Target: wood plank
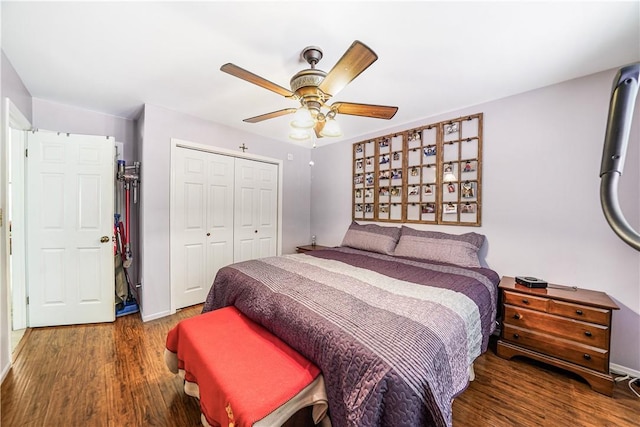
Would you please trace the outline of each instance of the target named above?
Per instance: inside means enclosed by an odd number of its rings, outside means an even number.
[[[143,323],[137,313],[121,317],[111,324],[34,328],[30,333],[1,387],[1,426],[63,425],[120,426],[200,426],[200,412],[197,400],[185,395],[180,378],[170,373],[164,364],[163,353],[167,333],[179,320],[199,314],[202,307],[198,306],[185,308],[172,316]],[[612,398],[593,391],[585,381],[572,374],[553,367],[517,357],[509,361],[497,357],[493,348],[477,360],[475,366],[476,379],[454,402],[454,427],[568,425],[583,426],[602,425],[635,426],[640,409],[640,400],[631,393],[626,383],[616,383]]]

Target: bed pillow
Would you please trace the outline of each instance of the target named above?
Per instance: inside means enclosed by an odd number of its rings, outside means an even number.
[[[416,230],[405,226],[401,228],[401,235],[393,255],[409,257],[432,261],[436,261],[454,264],[465,267],[480,267],[478,253],[485,239],[485,236],[477,233],[468,233],[460,235],[456,235],[440,232]]]
[[[393,255],[397,243],[401,233],[401,229],[397,227],[385,227],[374,224],[361,225],[353,221],[344,237],[341,245],[357,249],[365,250],[389,255]]]

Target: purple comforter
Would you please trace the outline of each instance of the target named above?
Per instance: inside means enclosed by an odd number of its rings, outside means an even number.
[[[232,305],[262,325],[320,367],[324,375],[329,403],[329,414],[334,426],[452,426],[452,400],[467,387],[471,365],[475,358],[487,349],[488,340],[495,327],[498,275],[490,269],[457,267],[453,265],[395,257],[347,248],[337,248],[242,262],[220,269],[205,303],[203,312]]]

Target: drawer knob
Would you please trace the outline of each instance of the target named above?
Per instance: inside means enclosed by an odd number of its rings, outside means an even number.
[[[529,304],[529,303],[528,299],[523,299],[522,302],[524,304]]]
[[[519,334],[515,333],[514,332],[513,337],[514,339],[518,339],[519,338]]]
[[[515,314],[514,314],[513,318],[516,319],[520,319],[521,317],[521,315],[517,313]]]
[[[578,315],[583,315],[583,314],[582,310],[578,309],[576,311],[577,316]]]
[[[590,331],[586,331],[584,332],[585,336],[590,337],[592,336],[592,333]]]
[[[583,354],[583,358],[587,360],[590,360],[591,358],[592,357],[588,354]]]

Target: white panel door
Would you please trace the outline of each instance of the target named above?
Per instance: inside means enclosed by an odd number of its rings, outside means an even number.
[[[235,165],[235,215],[234,238],[234,262],[276,255],[277,247],[278,173],[278,166],[274,164],[237,158]]]
[[[27,134],[28,155],[27,160],[27,269],[29,325],[33,327],[115,321],[114,259],[112,238],[113,234],[114,142],[112,138],[81,135],[70,135],[39,131]]]
[[[202,303],[205,299],[217,272],[220,268],[233,262],[233,180],[234,158],[201,151],[176,147],[173,158],[174,162],[174,217],[172,221],[172,259],[171,263],[172,279],[172,306],[176,309]]]

